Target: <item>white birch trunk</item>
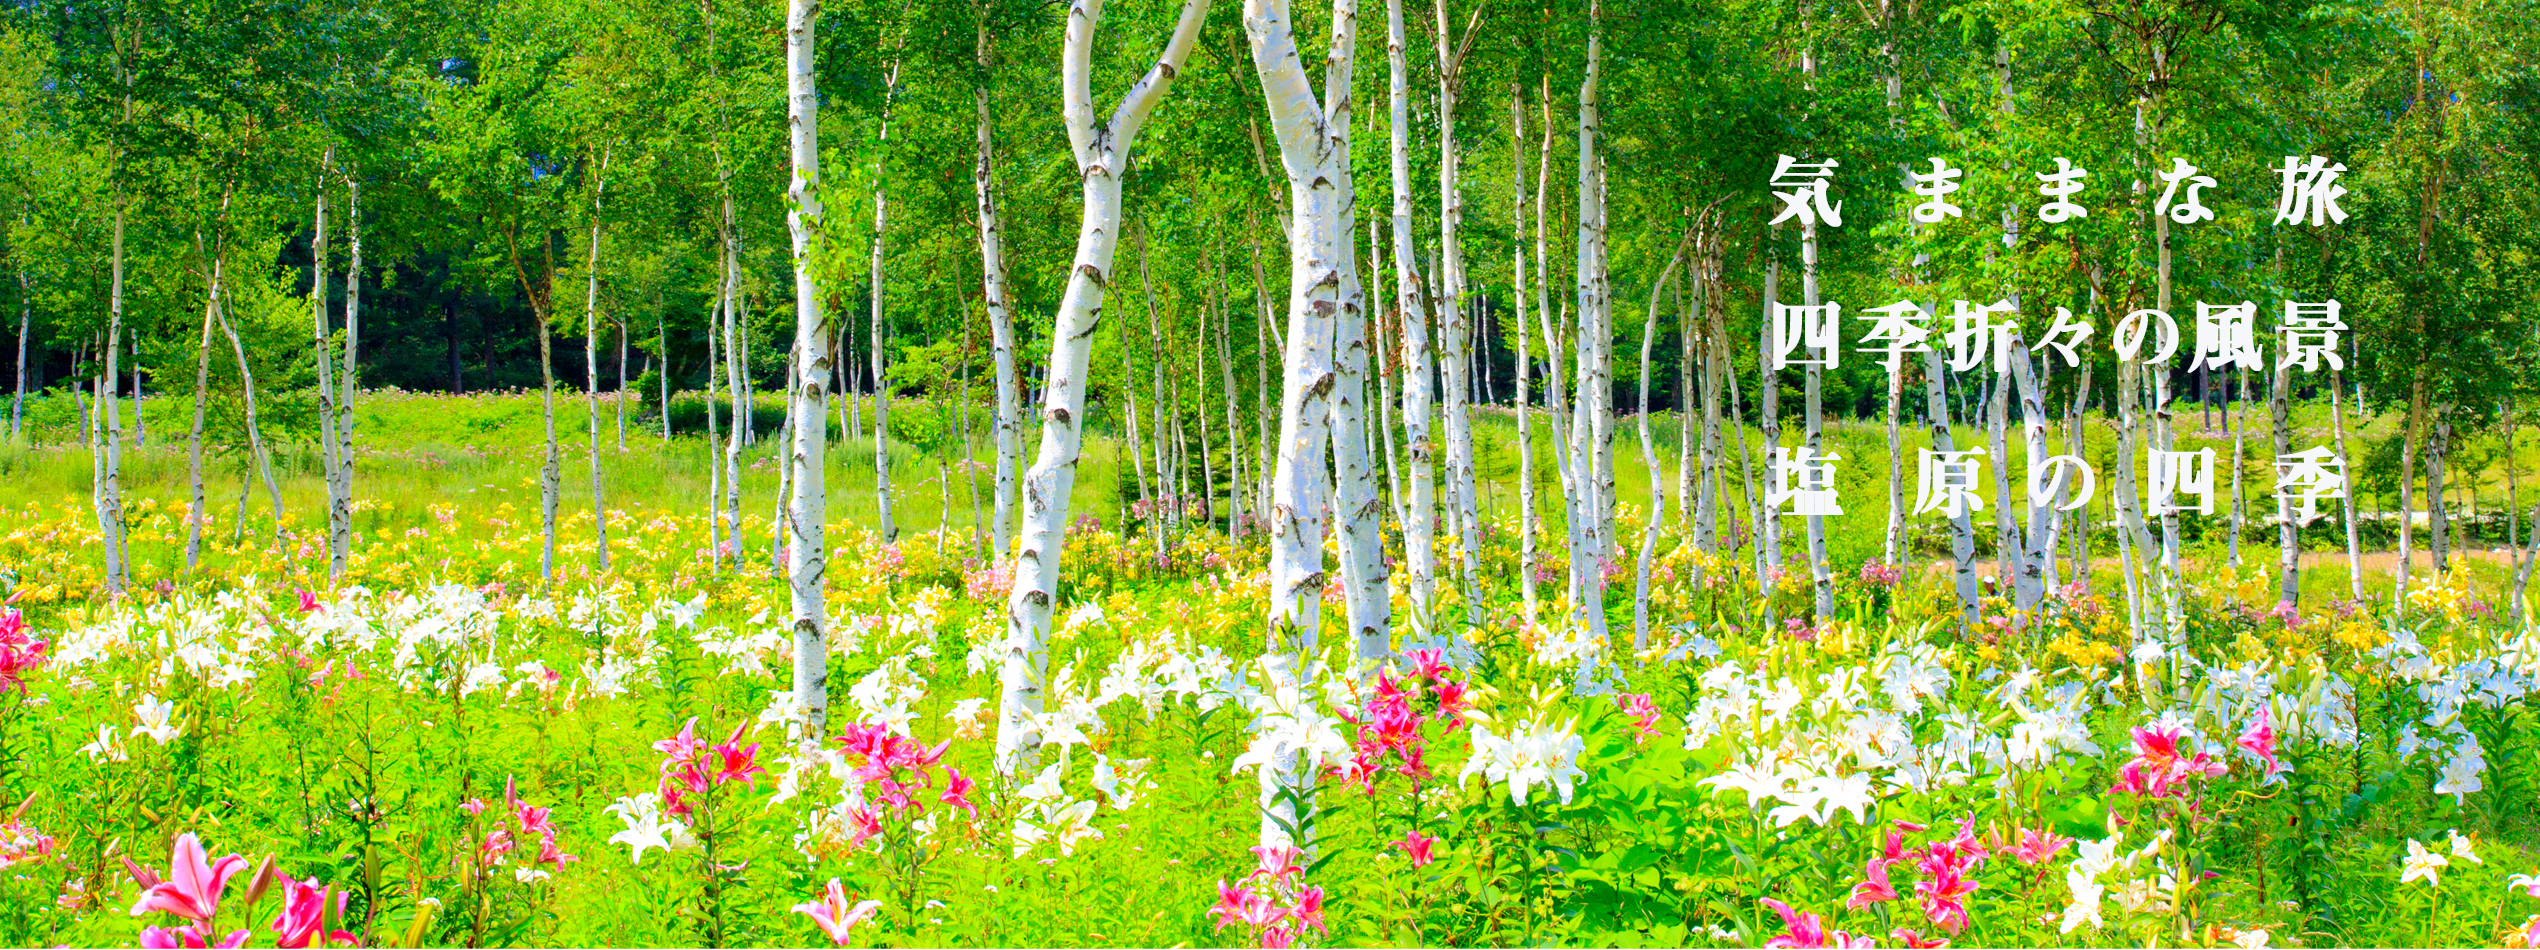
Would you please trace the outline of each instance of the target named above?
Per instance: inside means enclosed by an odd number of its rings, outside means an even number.
[[[1460,231],[1463,215],[1460,187],[1461,159],[1455,126],[1464,50],[1455,43],[1445,0],[1435,0],[1439,92],[1439,289],[1440,367],[1451,522],[1457,534],[1460,575],[1467,623],[1478,623],[1480,604],[1478,553],[1480,541],[1469,400],[1472,383],[1473,328],[1465,299],[1468,291]],[[1468,25],[1464,44],[1469,47],[1473,26]]]
[[[1651,288],[1640,351],[1637,428],[1644,466],[1649,478],[1650,499],[1637,558],[1634,603],[1634,654],[1648,647],[1648,603],[1651,569],[1664,506],[1666,481],[1657,455],[1650,422],[1650,381],[1660,305],[1664,292],[1697,233],[1689,229]]]
[[[203,432],[206,418],[208,379],[213,329],[220,295],[225,277],[225,227],[228,207],[233,193],[233,183],[225,180],[223,201],[215,229],[215,238],[206,258],[206,294],[203,323],[200,337],[192,423],[188,442],[190,498],[187,521],[186,572],[191,575],[198,566],[204,526],[208,516],[203,461]]]
[[[887,379],[884,265],[887,233],[887,174],[892,112],[902,62],[895,59],[884,81],[884,95],[875,163],[873,198],[874,210],[870,266],[871,349],[869,355],[875,392],[874,431],[875,489],[880,535],[887,544],[897,538],[890,478],[889,431],[889,387]]]
[[[1579,99],[1578,142],[1578,222],[1576,284],[1578,312],[1576,389],[1570,425],[1567,465],[1570,472],[1568,502],[1571,583],[1576,618],[1599,643],[1606,640],[1603,560],[1608,551],[1602,473],[1597,470],[1601,441],[1610,436],[1610,363],[1611,340],[1604,254],[1604,200],[1597,141],[1601,128],[1598,87],[1601,70],[1601,1],[1591,0],[1587,61]]]
[[[1333,355],[1340,329],[1364,318],[1351,238],[1355,231],[1350,161],[1351,68],[1355,39],[1355,6],[1352,0],[1335,0],[1323,95],[1319,102],[1293,38],[1284,1],[1246,0],[1244,23],[1290,192],[1290,292],[1279,441],[1270,522],[1268,644],[1263,661],[1274,688],[1299,682],[1316,651],[1320,592],[1326,581],[1322,558],[1326,507],[1333,501],[1323,458],[1332,439],[1333,391],[1363,384],[1339,376]],[[1261,843],[1312,846],[1312,774],[1300,757],[1285,756],[1260,770]],[[1338,513],[1349,520],[1373,518],[1372,483],[1361,440],[1339,438],[1344,480],[1355,493]],[[1376,551],[1343,550],[1342,558],[1372,561]],[[1351,547],[1367,546],[1372,536],[1354,533],[1343,538]],[[1377,579],[1360,575],[1352,579],[1374,588]]]
[[[1013,318],[1006,295],[1006,269],[1002,251],[1002,225],[997,206],[989,87],[984,78],[976,91],[978,156],[973,175],[983,268],[983,305],[987,312],[993,352],[996,393],[993,427],[996,450],[992,567],[1002,567],[1013,551],[1011,536],[1019,456],[1020,394],[1015,369]],[[989,35],[983,12],[977,36],[978,61],[983,76],[991,69]]]
[[[1518,570],[1525,623],[1537,623],[1541,597],[1535,575],[1537,510],[1534,490],[1530,347],[1532,332],[1525,317],[1528,300],[1527,254],[1522,238],[1512,243],[1512,298],[1516,328],[1515,377],[1515,401],[1518,450],[1519,546]],[[1512,113],[1511,139],[1514,206],[1513,231],[1522,237],[1527,224],[1530,206],[1523,159],[1526,140],[1522,86],[1512,83],[1510,89]]]
[[[1021,486],[1023,512],[1000,679],[997,767],[1010,779],[1034,765],[1039,741],[1034,718],[1042,709],[1048,635],[1063,548],[1069,498],[1082,445],[1082,428],[1088,369],[1122,220],[1121,181],[1137,132],[1184,64],[1205,18],[1208,0],[1183,0],[1173,33],[1157,63],[1126,93],[1107,122],[1097,119],[1091,91],[1092,43],[1103,0],[1071,0],[1062,53],[1062,86],[1072,157],[1081,179],[1083,207],[1074,259],[1054,322],[1038,457]]]
[[[1950,518],[1952,551],[1954,561],[1953,582],[1963,622],[1972,628],[1978,621],[1978,592],[1974,562],[1973,533],[1970,516],[1962,512]],[[1935,347],[1925,352],[1926,402],[1934,452],[1955,451],[1947,392],[1947,378],[1939,349]]]
[[[1400,0],[1388,0],[1389,122],[1389,154],[1392,188],[1392,252],[1402,346],[1400,371],[1403,424],[1406,437],[1408,498],[1402,517],[1410,619],[1414,635],[1424,637],[1436,629],[1436,502],[1433,470],[1434,448],[1431,418],[1432,376],[1426,294],[1414,245],[1413,212],[1408,140],[1410,124],[1406,40]]]
[[[357,175],[347,174],[347,232],[349,257],[345,283],[345,340],[339,368],[340,393],[335,404],[336,418],[334,437],[336,453],[331,499],[341,513],[329,521],[338,533],[331,546],[339,558],[335,569],[338,574],[348,565],[353,536],[352,517],[353,434],[355,427],[353,408],[358,386],[360,286],[363,264],[360,206],[360,182]]]
[[[328,235],[326,227],[326,186],[332,170],[333,145],[326,147],[315,181],[310,302],[313,321],[313,349],[317,381],[317,395],[322,473],[327,489],[329,580],[339,578],[345,565],[345,553],[340,545],[344,535],[339,520],[350,514],[336,505],[337,470],[341,458],[336,433],[335,401],[338,395],[332,375],[331,321],[328,312]]]
[[[2350,486],[2340,499],[2350,586],[2350,599],[2360,605],[2365,597],[2354,496],[2355,490]],[[2350,459],[2342,402],[2342,371],[2332,370],[2330,381],[2333,435],[2339,459]],[[2535,538],[2540,538],[2540,523],[2535,523]]]
[[[593,504],[597,567],[604,574],[609,568],[609,540],[600,450],[600,418],[597,387],[599,382],[597,323],[597,296],[599,288],[599,260],[602,232],[602,204],[610,155],[604,147],[592,198],[591,232],[586,280],[586,406],[590,478]]]
[[[801,410],[795,413],[788,467],[794,470],[787,511],[789,588],[794,654],[792,691],[803,716],[799,732],[790,737],[806,752],[824,745],[828,703],[825,588],[825,462],[826,393],[832,370],[833,336],[823,308],[813,262],[823,223],[817,129],[819,99],[816,84],[815,31],[820,10],[817,0],[788,0],[786,52],[790,166],[788,223],[794,269],[797,349],[802,366],[791,397]]]
[[[542,380],[542,402],[544,426],[545,452],[540,473],[542,531],[541,580],[550,583],[554,581],[554,563],[557,544],[557,512],[560,488],[560,448],[557,435],[555,413],[554,376],[551,335],[545,308],[538,308],[536,313]]]
[[[241,378],[245,424],[249,440],[250,456],[267,490],[273,514],[276,544],[283,539],[282,502],[277,482],[273,476],[270,455],[262,439],[258,418],[254,378],[245,353],[243,343],[223,310],[218,310],[220,327],[231,344]],[[245,486],[242,485],[242,504],[240,508],[240,519],[243,532]]]

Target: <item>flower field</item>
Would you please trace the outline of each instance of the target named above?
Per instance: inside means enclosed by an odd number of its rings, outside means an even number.
[[[966,557],[967,531],[832,542],[831,727],[801,744],[782,587],[766,565],[713,571],[702,517],[659,509],[620,513],[614,570],[536,583],[537,530],[494,508],[373,509],[385,525],[330,588],[322,551],[216,537],[219,570],[110,601],[88,598],[81,552],[96,530],[78,505],[30,501],[0,514],[16,605],[0,617],[7,816],[0,835],[0,942],[24,945],[1438,945],[2523,945],[2540,924],[2526,702],[2540,658],[2529,627],[2492,618],[2466,579],[2419,589],[2402,623],[2374,604],[2268,611],[2265,579],[2200,569],[2181,637],[2128,636],[2121,608],[2080,582],[2060,590],[2034,622],[1958,629],[1945,576],[1873,563],[1844,577],[1837,620],[1767,626],[1743,568],[1674,554],[1659,564],[1649,650],[1610,649],[1497,589],[1440,612],[1474,621],[1363,669],[1339,646],[1285,678],[1260,663],[1261,541],[1190,530],[1159,560],[1144,533],[1078,521],[1033,761],[1003,776],[992,752],[1004,582]],[[1258,771],[1300,753],[1313,772],[1297,848],[1263,847]],[[177,531],[181,504],[136,502],[133,544]],[[1494,525],[1483,575],[1513,572],[1510,525]],[[566,523],[567,555],[590,545],[588,515]],[[1809,593],[1795,582],[1771,593],[1789,617]]]

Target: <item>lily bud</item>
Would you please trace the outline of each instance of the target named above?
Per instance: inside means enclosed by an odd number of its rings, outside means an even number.
[[[251,913],[275,880],[276,874],[273,856],[269,854],[262,858],[251,878],[244,893],[245,904]]]
[[[156,887],[160,883],[160,879],[155,872],[134,862],[128,857],[118,857],[119,861],[143,891]]]

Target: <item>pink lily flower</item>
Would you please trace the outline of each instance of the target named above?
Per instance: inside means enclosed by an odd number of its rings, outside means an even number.
[[[695,720],[692,716],[675,736],[654,742],[651,747],[656,751],[675,761],[686,761],[694,759],[706,746],[694,737]]]
[[[1768,948],[1794,948],[1798,950],[1813,950],[1832,947],[1839,948],[1874,947],[1875,941],[1866,936],[1855,937],[1843,931],[1824,931],[1820,917],[1815,914],[1797,912],[1781,901],[1767,898],[1760,902],[1780,915],[1785,925],[1785,933],[1770,939],[1763,945]]]
[[[1295,896],[1295,904],[1288,912],[1301,925],[1328,934],[1328,927],[1325,922],[1323,908],[1324,890],[1319,887],[1307,887]]]
[[[975,819],[977,815],[977,806],[965,797],[976,788],[975,780],[962,776],[957,769],[948,766],[946,770],[947,778],[946,787],[938,794],[939,803],[948,807],[962,810]]]
[[[811,917],[814,923],[840,947],[846,946],[850,939],[850,931],[853,926],[871,918],[878,912],[880,901],[868,899],[850,906],[844,889],[839,879],[832,877],[819,900],[794,905],[793,911]]]
[[[1220,900],[1206,913],[1217,920],[1216,929],[1221,931],[1229,924],[1249,919],[1253,916],[1247,905],[1256,902],[1266,904],[1268,899],[1247,889],[1231,885],[1221,879],[1217,884]]]
[[[1954,936],[1962,932],[1970,922],[1965,897],[1978,889],[1978,883],[1965,877],[1960,866],[1935,862],[1922,868],[1930,877],[1914,884],[1927,920]]]
[[[1907,928],[1896,928],[1890,935],[1902,945],[1911,950],[1944,950],[1951,942],[1947,939],[1925,939],[1915,930]]]
[[[1293,846],[1283,845],[1259,845],[1250,849],[1259,857],[1259,868],[1255,875],[1275,883],[1303,872],[1301,861],[1302,852]]]
[[[209,950],[213,945],[206,942],[197,925],[171,930],[154,926],[145,928],[138,938],[138,945],[146,950]],[[243,946],[251,933],[245,928],[229,933],[218,946],[222,950],[234,950]]]
[[[2260,779],[2262,784],[2273,782],[2278,775],[2291,769],[2278,763],[2276,748],[2277,735],[2272,725],[2270,709],[2262,706],[2258,711],[2257,716],[2235,741],[2235,745],[2257,756],[2261,762]]]
[[[1897,899],[1899,895],[1890,882],[1888,870],[1888,862],[1875,858],[1867,862],[1865,880],[1853,887],[1846,905],[1848,909],[1859,910],[1875,903]]]
[[[1639,744],[1659,734],[1655,726],[1660,714],[1653,704],[1650,694],[1617,694],[1616,704],[1633,720],[1635,731],[1635,743]]]
[[[744,748],[738,746],[746,727],[746,723],[735,727],[732,733],[723,743],[713,746],[712,750],[720,757],[720,768],[713,778],[716,784],[734,780],[754,785],[755,775],[764,773],[765,769],[755,764],[755,756],[761,745],[755,742]]]
[[[1396,843],[1410,859],[1412,867],[1417,869],[1435,861],[1434,848],[1443,839],[1424,835],[1414,828],[1407,833],[1405,838]]]
[[[304,614],[311,613],[323,609],[313,592],[303,589],[296,590],[299,611]]]
[[[850,831],[849,849],[852,850],[860,846],[864,841],[882,834],[883,829],[879,813],[868,807],[860,806],[850,811],[848,816]]]
[[[2041,831],[2023,828],[2019,830],[2019,843],[2012,851],[2015,857],[2023,863],[2032,866],[2045,863],[2074,840],[2050,831]]]
[[[189,832],[179,836],[173,846],[168,880],[157,882],[145,891],[130,912],[134,917],[153,911],[166,912],[201,923],[210,921],[216,916],[222,891],[231,878],[249,867],[244,858],[234,853],[212,862],[194,833]]]
[[[290,950],[334,944],[354,945],[359,938],[343,930],[326,931],[324,924],[327,907],[328,888],[320,885],[314,877],[305,882],[295,881],[285,877],[284,882],[284,907],[268,928],[277,933],[276,946]],[[338,893],[336,912],[340,916],[345,895]]]

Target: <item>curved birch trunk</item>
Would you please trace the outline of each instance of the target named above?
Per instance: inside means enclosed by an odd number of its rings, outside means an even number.
[[[276,544],[283,538],[282,503],[277,482],[273,476],[270,456],[262,439],[258,419],[254,377],[248,363],[243,344],[234,327],[226,318],[225,309],[216,309],[222,330],[232,346],[233,354],[240,372],[244,402],[244,420],[249,440],[250,455],[267,490],[273,513]],[[243,532],[245,486],[242,479],[240,519]]]
[[[1644,465],[1649,477],[1650,501],[1637,558],[1634,609],[1635,636],[1632,651],[1637,654],[1648,646],[1648,600],[1652,563],[1664,506],[1666,481],[1657,455],[1650,422],[1650,383],[1660,304],[1665,290],[1698,232],[1698,226],[1688,230],[1652,287],[1640,350],[1637,429]]]
[[[1158,62],[1125,94],[1107,122],[1097,119],[1091,91],[1092,43],[1103,0],[1071,0],[1062,55],[1064,112],[1073,158],[1082,180],[1083,208],[1074,259],[1054,322],[1038,458],[1021,485],[1023,509],[1001,671],[996,757],[999,772],[1010,778],[1035,765],[1039,739],[1033,719],[1042,709],[1048,633],[1063,550],[1069,498],[1082,445],[1082,427],[1092,340],[1110,279],[1121,219],[1121,180],[1137,132],[1183,66],[1205,18],[1209,0],[1183,0],[1174,31]]]

